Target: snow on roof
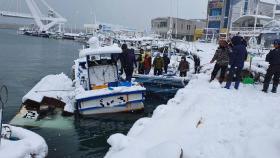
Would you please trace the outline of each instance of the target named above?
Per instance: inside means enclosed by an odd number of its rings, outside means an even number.
[[[113,46],[108,46],[96,48],[89,48],[80,50],[79,56],[80,58],[85,57],[88,55],[94,55],[109,54],[118,54],[122,52],[121,48],[116,45],[111,45]]]
[[[276,0],[259,0],[262,2],[274,4],[276,4]]]
[[[120,40],[129,41],[150,41],[155,40],[155,38],[146,36],[142,37],[134,38],[130,38],[126,37],[120,38]]]
[[[64,33],[65,36],[72,36],[77,37],[81,35],[77,33],[76,33]]]
[[[40,80],[22,99],[23,104],[27,99],[32,100],[40,103],[45,95],[47,97],[58,98],[62,98],[62,102],[63,100],[66,104],[68,103],[68,99],[67,98],[72,88],[72,80],[62,73],[63,74],[55,75],[49,75]]]
[[[255,18],[265,20],[273,20],[273,18],[268,16],[262,15],[246,15],[242,16],[235,20],[234,23],[235,23],[241,20],[246,20],[251,18]]]

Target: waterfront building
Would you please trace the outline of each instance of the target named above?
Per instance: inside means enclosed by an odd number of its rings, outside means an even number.
[[[209,35],[214,34],[230,33],[231,34],[240,34],[243,36],[257,36],[260,32],[264,25],[276,18],[280,19],[280,11],[277,12],[277,8],[280,10],[280,7],[278,7],[273,0],[210,0],[208,3],[207,27],[205,32]]]
[[[206,27],[206,20],[198,19],[192,19],[188,20],[179,18],[169,17],[161,17],[153,19],[152,19],[151,23],[152,29],[153,32],[160,35],[163,38],[168,38],[169,35],[173,37],[171,38],[184,39],[188,41],[193,41],[195,36],[195,31],[198,29],[202,29]]]

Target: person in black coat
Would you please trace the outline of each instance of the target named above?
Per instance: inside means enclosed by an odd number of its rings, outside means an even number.
[[[134,68],[134,64],[136,68],[137,67],[134,51],[133,49],[128,49],[126,44],[123,44],[122,47],[122,53],[121,53],[119,58],[120,58],[122,68],[121,66],[122,73],[124,69],[124,71],[126,75],[126,81],[129,81],[130,83],[133,74]]]
[[[267,93],[272,76],[274,76],[273,79],[273,84],[272,93],[276,93],[277,92],[277,88],[279,83],[280,73],[280,40],[275,40],[274,43],[274,49],[269,52],[266,57],[266,61],[269,62],[269,67],[265,76],[265,78],[263,88],[263,92]]]
[[[163,54],[164,68],[165,74],[167,74],[168,66],[170,64],[170,60],[167,53],[165,53]]]
[[[236,79],[234,88],[238,90],[241,79],[241,72],[244,66],[244,63],[247,57],[247,52],[246,47],[242,41],[241,37],[239,36],[234,36],[231,41],[232,45],[232,51],[229,56],[229,63],[230,67],[229,71],[228,80],[226,84],[225,88],[230,89],[231,84],[234,76],[236,76]]]
[[[199,71],[200,67],[200,58],[195,54],[194,53],[193,58],[194,62],[195,74],[199,73],[200,69]]]

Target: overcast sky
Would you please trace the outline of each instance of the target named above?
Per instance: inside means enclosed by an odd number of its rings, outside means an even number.
[[[150,23],[151,19],[156,17],[171,16],[177,16],[177,9],[178,11],[178,17],[187,19],[192,18],[206,18],[207,0],[46,0],[53,8],[64,16],[68,19],[68,25],[72,25],[77,24],[78,27],[82,27],[84,23],[92,23],[94,20],[94,14],[95,14],[97,21],[115,24],[118,24],[138,29],[146,29],[150,27]],[[0,10],[9,8],[9,10],[16,10],[16,8],[24,8],[21,10],[26,10],[24,4],[24,0],[0,0]],[[13,21],[16,19],[11,20],[3,19],[3,17],[0,17],[0,22]],[[21,1],[22,5],[19,5],[22,7],[17,7],[19,2],[16,1]],[[177,7],[177,1],[178,3],[178,10]]]

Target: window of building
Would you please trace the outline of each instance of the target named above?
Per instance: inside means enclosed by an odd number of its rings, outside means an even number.
[[[243,15],[249,14],[248,13],[248,1],[250,0],[244,0],[244,6],[243,11],[244,9]]]
[[[181,29],[185,28],[184,27],[184,24],[181,24]]]
[[[176,24],[174,22],[173,27],[174,30],[176,28]]]
[[[227,28],[228,26],[228,18],[225,18],[224,21],[223,28]]]
[[[213,28],[220,29],[220,21],[210,21],[208,25],[208,28]]]
[[[160,26],[161,28],[166,27],[167,27],[167,22],[166,21],[162,21],[161,23],[160,21]]]
[[[225,16],[228,17],[229,15],[230,10],[231,0],[227,0],[226,3]]]
[[[222,13],[222,9],[220,8],[214,8],[216,9],[211,9],[210,12],[210,16],[220,16]]]

